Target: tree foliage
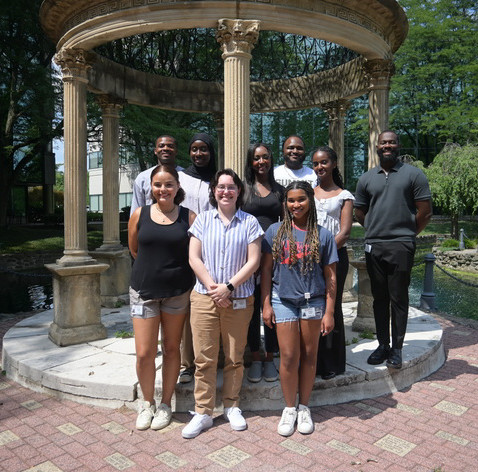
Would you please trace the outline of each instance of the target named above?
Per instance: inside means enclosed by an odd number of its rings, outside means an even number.
[[[424,170],[429,180],[434,205],[439,207],[444,213],[450,215],[452,219],[452,237],[458,238],[458,217],[465,213],[475,214],[478,209],[478,145],[468,145],[462,146],[455,144],[450,144],[445,146],[430,165]]]
[[[478,142],[478,66],[476,47],[478,11],[475,0],[402,0],[400,5],[405,8],[410,27],[408,37],[395,56],[396,74],[393,78],[390,98],[391,108],[390,126],[401,133],[402,146],[428,164],[439,151],[445,142],[455,142],[463,145],[469,142]]]
[[[39,23],[38,14],[41,0],[18,0],[14,2],[0,0],[0,225],[5,225],[12,187],[30,165],[45,152],[51,139],[61,133],[61,123],[55,121],[55,101],[56,97],[51,67],[51,60],[55,49],[44,36]]]

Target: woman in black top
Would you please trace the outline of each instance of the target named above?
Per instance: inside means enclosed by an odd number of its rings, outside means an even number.
[[[279,221],[283,212],[283,204],[284,188],[274,180],[272,151],[265,143],[255,143],[250,146],[247,155],[245,171],[245,198],[242,210],[256,217],[264,231],[273,223]],[[274,329],[264,326],[265,356],[264,364],[260,360],[260,322],[261,318],[260,309],[260,277],[257,275],[256,282],[254,312],[250,323],[248,335],[248,342],[252,355],[252,363],[247,377],[250,382],[259,382],[263,376],[266,381],[275,381],[279,377],[273,362],[273,353],[278,350],[277,336]]]
[[[130,301],[135,337],[136,357],[136,369],[144,400],[140,406],[136,425],[137,429],[162,429],[171,422],[171,401],[180,367],[180,342],[185,318],[189,305],[189,295],[194,282],[194,276],[188,261],[189,236],[187,232],[196,215],[191,211],[179,205],[184,199],[184,192],[180,186],[178,174],[174,167],[167,165],[158,165],[151,173],[151,192],[154,204],[136,208],[128,223],[128,239],[130,251],[135,260],[132,271],[130,293]],[[161,347],[163,356],[162,371],[162,402],[157,408],[154,399],[154,393],[156,369],[155,360],[158,348],[158,338],[160,325],[162,330]]]

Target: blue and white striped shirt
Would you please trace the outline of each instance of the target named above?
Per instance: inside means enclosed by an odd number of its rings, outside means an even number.
[[[264,235],[264,233],[255,217],[238,209],[228,226],[224,226],[217,209],[200,213],[189,230],[189,234],[201,241],[202,260],[211,278],[217,283],[227,283],[247,262],[248,245]],[[236,288],[232,293],[232,298],[245,298],[252,295],[254,291],[254,278],[252,275],[248,280]],[[202,294],[207,294],[207,288],[197,279],[194,290]]]

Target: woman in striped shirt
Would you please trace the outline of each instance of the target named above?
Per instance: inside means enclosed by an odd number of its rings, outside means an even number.
[[[223,392],[224,416],[230,422],[232,430],[244,430],[247,426],[241,411],[238,407],[243,375],[243,358],[249,324],[253,311],[254,295],[254,273],[259,267],[263,232],[256,218],[241,210],[244,187],[236,173],[229,168],[217,172],[210,184],[210,202],[216,209],[200,213],[189,231],[191,236],[189,258],[190,264],[198,278],[191,296],[191,324],[196,367],[195,378],[195,412],[193,418],[182,432],[183,438],[192,438],[213,425],[212,415],[215,404],[217,365],[221,337],[225,358],[223,377]]]

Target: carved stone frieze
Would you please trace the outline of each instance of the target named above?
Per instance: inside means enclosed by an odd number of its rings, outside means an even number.
[[[395,66],[392,60],[382,59],[375,59],[373,60],[369,60],[364,63],[364,69],[367,76],[370,80],[385,80],[390,79],[394,75],[395,71]]]
[[[228,56],[246,53],[246,54],[250,54],[259,36],[260,21],[256,20],[228,19],[220,19],[218,22],[218,29],[215,37],[220,44],[224,55]]]

